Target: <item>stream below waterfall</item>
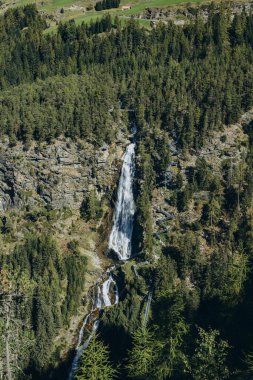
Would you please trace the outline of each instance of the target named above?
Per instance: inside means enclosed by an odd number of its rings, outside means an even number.
[[[135,169],[135,143],[132,143],[127,146],[123,159],[123,163],[117,193],[117,198],[113,220],[113,225],[109,239],[108,249],[114,252],[117,256],[119,260],[124,261],[130,258],[131,254],[131,246],[135,207],[133,191],[133,184]],[[92,337],[96,332],[99,326],[100,319],[96,317],[94,319],[94,312],[102,310],[107,307],[113,306],[119,302],[119,294],[117,285],[113,277],[113,271],[116,267],[113,266],[107,270],[107,279],[101,284],[97,284],[91,312],[85,317],[81,328],[79,332],[79,337],[75,355],[71,367],[68,378],[68,380],[74,380],[75,374],[78,368],[78,363],[83,351],[86,349]],[[88,337],[84,342],[84,335],[87,324],[92,324],[92,331]]]

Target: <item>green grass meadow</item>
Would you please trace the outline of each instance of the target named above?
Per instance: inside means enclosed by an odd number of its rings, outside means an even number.
[[[39,10],[49,14],[58,14],[63,7],[64,12],[61,16],[61,21],[67,21],[71,19],[75,19],[76,23],[80,24],[83,22],[88,23],[102,17],[104,14],[109,12],[113,16],[118,15],[123,22],[127,20],[127,18],[137,15],[147,8],[151,7],[155,8],[156,7],[161,8],[185,4],[188,5],[192,4],[192,5],[200,3],[206,0],[191,0],[190,2],[185,0],[122,0],[119,8],[115,9],[101,11],[97,12],[93,10],[85,11],[82,9],[87,7],[91,9],[93,8],[96,2],[95,0],[37,0],[35,2]],[[7,0],[5,3],[11,7],[16,6],[22,6],[29,3],[34,3],[34,0],[17,0],[13,2],[12,0]],[[44,33],[54,33],[58,27],[55,22],[50,22],[50,27]],[[150,26],[150,20],[146,20],[140,19],[140,23],[145,26]],[[130,5],[131,9],[124,11],[121,9],[122,5]]]

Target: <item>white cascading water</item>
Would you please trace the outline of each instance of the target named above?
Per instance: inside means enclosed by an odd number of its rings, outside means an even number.
[[[102,309],[105,307],[111,306],[118,303],[119,296],[118,295],[118,289],[117,285],[112,276],[111,271],[111,270],[108,271],[109,275],[108,279],[104,281],[103,285],[98,285],[96,289],[96,295],[95,297],[93,306],[93,310]],[[111,294],[112,286],[114,287],[114,291],[115,297],[113,301],[111,299]]]
[[[82,343],[84,332],[85,327],[88,322],[90,315],[89,313],[85,318],[83,322],[82,326],[79,332],[79,336],[78,341],[76,348],[78,350],[82,344]]]
[[[71,369],[69,375],[68,380],[72,380],[74,379],[74,375],[78,367],[78,363],[83,351],[85,348],[85,342],[83,345],[82,342],[83,336],[85,327],[88,322],[90,315],[89,313],[85,318],[79,333],[79,337],[78,342],[76,348],[76,353],[72,363]],[[93,333],[93,328],[92,331],[88,339],[89,340],[90,340],[94,332]]]
[[[111,301],[109,295],[110,297],[110,288],[112,283],[115,284],[114,280],[113,279],[111,274],[110,274],[108,279],[103,283],[102,288],[102,293],[103,307],[107,307],[112,305]]]
[[[131,143],[127,148],[123,160],[123,164],[118,188],[117,199],[114,216],[112,229],[109,240],[109,249],[113,250],[118,256],[120,260],[127,260],[131,255],[131,242],[132,236],[135,207],[133,191],[133,182],[135,166],[135,144]]]
[[[119,300],[118,289],[117,285],[108,269],[109,277],[103,284],[97,287],[97,293],[94,301],[93,310],[99,310],[112,305],[117,304]],[[81,356],[83,352],[87,347],[92,337],[97,330],[99,325],[100,319],[95,320],[90,334],[86,341],[83,344],[83,337],[86,326],[92,314],[88,314],[85,318],[79,333],[78,343],[76,347],[76,353],[72,363],[71,369],[69,375],[68,380],[73,380],[76,371],[78,367],[78,363]],[[114,287],[114,300],[112,301],[110,296],[111,292],[112,284]]]
[[[93,311],[99,309],[103,308],[102,307],[102,297],[101,286],[99,285],[97,285],[96,289],[96,293],[93,304]]]
[[[120,260],[127,260],[131,255],[131,242],[135,209],[133,190],[133,183],[135,164],[135,144],[131,143],[127,148],[123,160],[123,164],[120,178],[116,205],[113,222],[113,226],[109,241],[109,249],[112,249],[118,256]],[[117,285],[112,276],[112,272],[115,267],[113,267],[107,270],[108,275],[108,279],[104,281],[102,285],[97,286],[93,304],[92,311],[101,310],[107,307],[117,304],[119,301],[119,294]],[[75,356],[73,360],[68,380],[74,380],[75,373],[78,367],[78,363],[83,351],[85,350],[93,335],[94,335],[98,328],[100,320],[96,319],[93,324],[92,331],[87,339],[83,344],[83,339],[85,328],[87,324],[92,316],[92,312],[85,317],[79,333],[79,337]],[[112,289],[114,293],[114,297],[112,300]]]
[[[150,309],[151,305],[152,297],[153,294],[151,290],[148,294],[147,302],[145,310],[144,317],[143,326],[146,327],[148,319]]]

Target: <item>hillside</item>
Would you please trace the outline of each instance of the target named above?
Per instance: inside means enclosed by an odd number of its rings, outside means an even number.
[[[150,20],[161,20],[165,21],[170,20],[180,23],[192,18],[197,8],[198,4],[203,4],[204,7],[209,5],[211,1],[203,0],[194,0],[190,1],[182,0],[134,0],[132,1],[122,0],[118,9],[113,8],[108,10],[100,11],[95,11],[96,0],[44,0],[42,1],[37,1],[36,5],[41,14],[46,17],[48,28],[47,33],[55,32],[59,22],[67,21],[74,19],[78,25],[83,22],[89,23],[98,19],[109,13],[113,17],[118,16],[122,23],[132,17],[139,19],[140,24],[146,27],[150,27]],[[22,6],[26,4],[34,4],[33,0],[4,0],[0,6],[0,14],[5,12],[9,8]],[[241,10],[245,4],[251,8],[251,1],[245,2],[245,0],[232,1],[236,12]],[[122,10],[122,6],[130,6],[130,9]],[[215,3],[219,4],[221,0],[216,0]]]
[[[253,301],[252,297],[253,175],[253,17],[250,3],[223,3],[161,7],[152,2],[147,10],[145,3],[138,3],[130,10],[149,21],[147,29],[134,18],[125,21],[112,17],[119,9],[103,16],[93,24],[68,21],[66,8],[61,14],[67,19],[50,33],[48,14],[32,5],[9,7],[0,18],[0,378],[4,380],[171,380],[252,380]],[[44,3],[53,16],[61,3]]]

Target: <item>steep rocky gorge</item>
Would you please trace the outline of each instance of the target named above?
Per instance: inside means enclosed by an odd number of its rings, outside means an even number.
[[[76,343],[78,328],[89,307],[92,290],[95,284],[100,281],[108,265],[107,258],[100,253],[106,245],[111,221],[111,201],[116,188],[121,167],[121,160],[126,146],[129,142],[120,131],[115,143],[98,147],[81,140],[74,142],[63,137],[50,144],[39,144],[35,142],[27,149],[21,142],[11,148],[7,138],[0,143],[0,201],[1,241],[0,245],[3,252],[12,252],[16,244],[21,244],[27,234],[39,232],[53,235],[62,253],[68,252],[68,244],[72,241],[76,241],[81,254],[88,258],[87,271],[84,280],[83,301],[70,322],[68,329],[62,328],[55,340],[55,348],[61,357],[65,357],[70,348]],[[94,190],[102,205],[102,214],[99,222],[88,222],[81,217],[80,209],[89,192]]]

